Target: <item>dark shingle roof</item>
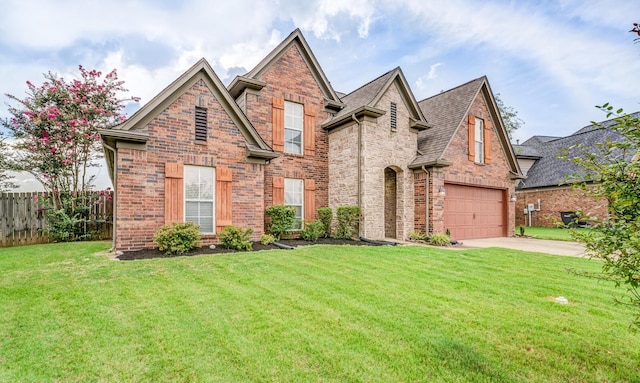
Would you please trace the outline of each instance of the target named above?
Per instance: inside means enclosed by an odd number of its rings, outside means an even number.
[[[533,136],[522,143],[521,145],[526,146],[535,145],[548,142],[554,140],[561,138],[562,137],[554,136],[549,136],[535,135],[537,136]]]
[[[423,100],[418,103],[426,119],[433,128],[420,132],[418,138],[418,149],[422,154],[415,159],[413,163],[425,163],[435,161],[441,158],[449,143],[467,112],[485,80],[484,76],[462,85]]]
[[[338,119],[343,116],[352,114],[355,109],[364,106],[374,106],[370,105],[388,81],[389,79],[398,69],[398,67],[386,73],[346,95],[341,97],[341,101],[346,105],[341,111],[334,116],[334,119]]]
[[[540,152],[536,146],[531,145],[526,145],[522,144],[524,145],[512,145],[516,157],[520,157],[539,158],[542,156]]]
[[[570,136],[559,138],[545,142],[541,142],[526,140],[531,144],[519,146],[526,147],[528,151],[535,151],[541,156],[528,171],[526,180],[521,181],[517,187],[518,190],[534,188],[556,186],[567,183],[567,177],[575,174],[583,176],[577,180],[584,180],[586,175],[579,166],[568,160],[557,158],[561,153],[576,144],[581,144],[584,149],[575,149],[568,153],[569,158],[583,155],[585,150],[598,156],[601,156],[599,145],[608,141],[620,141],[624,137],[609,128],[615,124],[615,118],[593,125],[586,126]],[[640,111],[631,115],[640,118]],[[635,153],[627,154],[629,160]],[[606,161],[603,157],[599,160]]]

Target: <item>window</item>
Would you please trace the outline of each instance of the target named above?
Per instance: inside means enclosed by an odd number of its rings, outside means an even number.
[[[391,102],[390,107],[390,127],[391,131],[396,131],[397,129],[397,104],[393,102]]]
[[[484,163],[484,122],[482,119],[475,117],[475,130],[474,134],[475,140],[475,162],[480,163]]]
[[[301,179],[290,179],[284,178],[284,205],[294,207],[296,211],[294,229],[302,229],[302,220],[304,216],[303,206],[304,204],[304,181]]]
[[[211,167],[191,166],[184,166],[184,184],[185,190],[184,194],[185,206],[185,222],[193,222],[199,225],[201,233],[215,233],[214,212],[215,197],[214,193],[215,179],[215,169]]]
[[[286,101],[285,100],[284,107],[284,153],[302,154],[303,142],[303,105]]]
[[[207,109],[205,108],[195,106],[195,140],[201,142],[207,142]]]

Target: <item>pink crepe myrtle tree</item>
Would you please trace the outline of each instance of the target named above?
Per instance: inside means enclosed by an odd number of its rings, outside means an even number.
[[[110,128],[123,122],[126,118],[123,111],[127,103],[140,101],[137,97],[121,98],[122,94],[127,92],[115,69],[103,76],[102,72],[95,70],[88,70],[79,65],[79,78],[69,81],[51,72],[44,74],[45,81],[39,87],[27,81],[27,96],[22,99],[10,94],[5,95],[18,104],[7,108],[12,116],[3,123],[14,139],[10,164],[12,169],[31,173],[53,197],[53,209],[60,209],[62,205],[61,195],[81,194],[92,189],[93,178],[89,174],[89,168],[97,165],[96,160],[100,158],[101,152],[99,130]]]

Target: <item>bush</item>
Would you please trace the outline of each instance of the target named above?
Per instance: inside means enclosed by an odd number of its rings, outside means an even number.
[[[235,226],[227,226],[223,232],[219,233],[219,238],[224,246],[228,249],[233,249],[243,251],[247,251],[252,250],[252,243],[250,237],[253,231],[251,228],[244,230],[242,228]]]
[[[317,210],[318,216],[319,221],[322,223],[323,235],[326,238],[331,236],[331,227],[333,215],[333,210],[329,207],[322,207]]]
[[[292,207],[283,205],[273,205],[266,209],[266,213],[270,218],[271,222],[268,231],[278,240],[281,238],[282,234],[294,227],[296,210]]]
[[[275,242],[276,240],[274,236],[269,234],[262,234],[261,237],[261,241],[260,239],[261,244],[267,246]]]
[[[450,238],[448,235],[444,234],[432,234],[429,239],[429,243],[435,246],[446,246],[450,244]]]
[[[338,223],[336,235],[336,238],[341,239],[352,239],[359,223],[361,211],[358,206],[342,206],[337,208],[337,219]]]
[[[322,221],[316,221],[305,223],[303,230],[301,230],[300,234],[302,239],[309,241],[314,242],[318,240],[319,236],[323,234],[323,225]]]
[[[409,239],[413,241],[422,241],[426,240],[426,234],[417,231],[413,231],[409,236]]]
[[[183,254],[192,249],[196,248],[200,245],[201,235],[199,226],[191,222],[175,222],[171,224],[163,226],[154,234],[154,240],[158,245],[161,252],[168,255],[178,255]]]

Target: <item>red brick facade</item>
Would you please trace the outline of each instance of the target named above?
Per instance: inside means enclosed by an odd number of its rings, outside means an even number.
[[[215,167],[228,167],[233,173],[233,225],[254,228],[254,238],[259,238],[264,220],[263,185],[264,165],[247,163],[244,137],[206,85],[200,81],[182,95],[147,125],[150,139],[146,145],[146,150],[138,150],[122,147],[118,149],[116,197],[117,208],[116,241],[118,250],[131,250],[154,247],[153,235],[165,222],[165,163],[179,163]],[[201,97],[201,104],[208,109],[208,138],[206,143],[196,143],[195,138],[195,97]],[[214,236],[204,238],[204,244],[216,242]]]
[[[297,45],[292,45],[276,62],[267,69],[261,79],[267,84],[259,93],[246,93],[246,115],[264,140],[273,148],[273,97],[284,98],[284,100],[305,105],[305,113],[311,112],[315,117],[314,127],[315,135],[315,148],[314,153],[310,155],[306,151],[301,155],[283,153],[283,155],[273,160],[265,167],[264,182],[264,207],[273,206],[273,177],[280,177],[302,179],[315,181],[315,209],[328,206],[328,185],[327,134],[321,127],[321,123],[330,116],[324,109],[324,96],[307,64],[303,58]]]
[[[536,210],[531,213],[531,226],[555,227],[560,222],[562,222],[560,214],[562,212],[581,210],[584,214],[600,218],[605,218],[608,213],[608,202],[604,199],[596,199],[584,191],[572,188],[568,186],[553,187],[530,190],[522,190],[517,192],[517,198],[515,214],[515,224],[518,226],[529,226],[529,215],[524,215],[524,210],[529,204],[533,204]]]
[[[507,196],[511,196],[515,190],[515,183],[510,177],[510,168],[507,155],[498,136],[495,123],[489,110],[487,101],[481,91],[472,103],[469,114],[484,120],[485,128],[485,140],[490,140],[490,153],[484,154],[489,160],[484,163],[477,163],[469,158],[469,133],[468,118],[463,118],[454,136],[442,157],[453,164],[449,166],[432,169],[429,179],[430,190],[429,195],[429,233],[444,233],[446,229],[444,221],[444,201],[446,197],[446,184],[449,183],[503,190]],[[507,230],[506,235],[513,235],[515,226],[514,215],[515,204],[507,197],[504,202],[508,204],[506,216]],[[441,196],[439,192],[441,188],[445,189],[445,197]]]

